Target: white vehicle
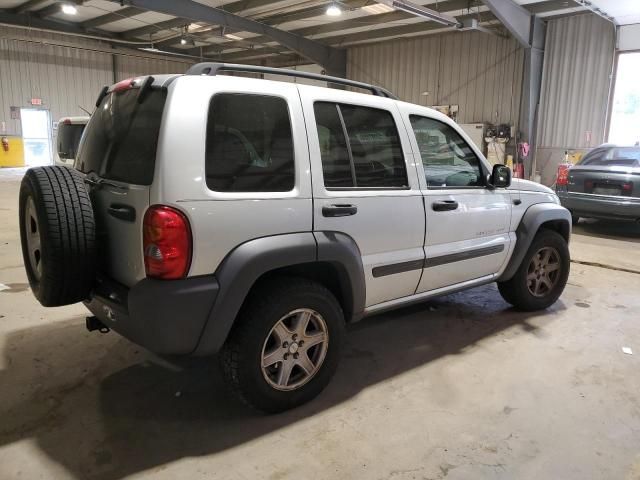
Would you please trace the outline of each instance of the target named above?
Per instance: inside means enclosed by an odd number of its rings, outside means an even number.
[[[90,116],[74,116],[72,117],[63,117],[58,122],[56,142],[56,153],[55,164],[62,166],[73,166],[82,134],[89,120]]]
[[[94,316],[87,318],[88,329],[113,330],[159,354],[211,355],[219,352],[227,380],[246,402],[268,413],[294,407],[318,395],[337,368],[346,324],[379,312],[495,281],[506,301],[523,310],[542,310],[557,301],[568,279],[571,218],[552,190],[536,183],[512,178],[507,166],[491,166],[456,123],[432,109],[396,100],[389,92],[375,86],[300,72],[238,65],[197,64],[184,75],[156,75],[126,80],[102,91],[82,141],[74,169],[51,167],[28,170],[20,193],[21,231],[25,265],[33,293],[45,307],[83,301]],[[368,90],[374,94],[218,74],[226,69],[311,77]]]

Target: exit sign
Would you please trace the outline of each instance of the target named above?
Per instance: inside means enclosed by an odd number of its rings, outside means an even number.
[[[30,101],[31,105],[36,106],[41,106],[42,104],[42,99],[40,98],[32,98]]]

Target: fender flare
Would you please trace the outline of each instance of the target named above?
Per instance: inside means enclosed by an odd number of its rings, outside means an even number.
[[[304,264],[319,262],[329,263],[337,267],[341,289],[346,307],[345,314],[356,317],[364,311],[365,293],[364,272],[358,247],[350,236],[336,232],[300,232],[259,238],[245,242],[230,252],[216,270],[215,275],[220,288],[215,302],[210,311],[194,354],[200,356],[213,354],[219,351],[231,330],[237,315],[247,295],[257,280],[266,273],[281,268]]]
[[[521,220],[519,225],[516,230],[516,244],[512,255],[507,266],[497,281],[506,281],[512,278],[523,261],[524,257],[540,227],[547,222],[560,222],[561,226],[561,233],[568,242],[570,237],[571,229],[571,215],[569,211],[560,205],[553,203],[539,203],[531,206],[527,209]]]

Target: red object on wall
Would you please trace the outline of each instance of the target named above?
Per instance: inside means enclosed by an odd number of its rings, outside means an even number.
[[[524,164],[520,163],[514,165],[513,172],[513,177],[516,178],[524,178]]]

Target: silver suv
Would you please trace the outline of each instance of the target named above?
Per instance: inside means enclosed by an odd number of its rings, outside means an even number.
[[[86,319],[88,329],[113,330],[159,354],[204,355],[218,354],[227,380],[248,404],[270,413],[294,407],[320,394],[337,368],[347,322],[454,291],[496,281],[505,300],[523,311],[543,309],[557,301],[569,274],[570,215],[550,189],[526,180],[512,179],[508,167],[490,165],[461,129],[450,119],[429,108],[399,101],[382,88],[347,80],[278,69],[220,64],[197,64],[184,75],[158,75],[125,80],[102,91],[82,138],[74,169],[58,167],[33,168],[26,173],[20,192],[20,223],[25,266],[33,292],[45,307],[83,301],[93,316]],[[343,86],[337,89],[219,74],[226,69],[311,77]],[[352,88],[368,90],[371,94],[355,93]]]

